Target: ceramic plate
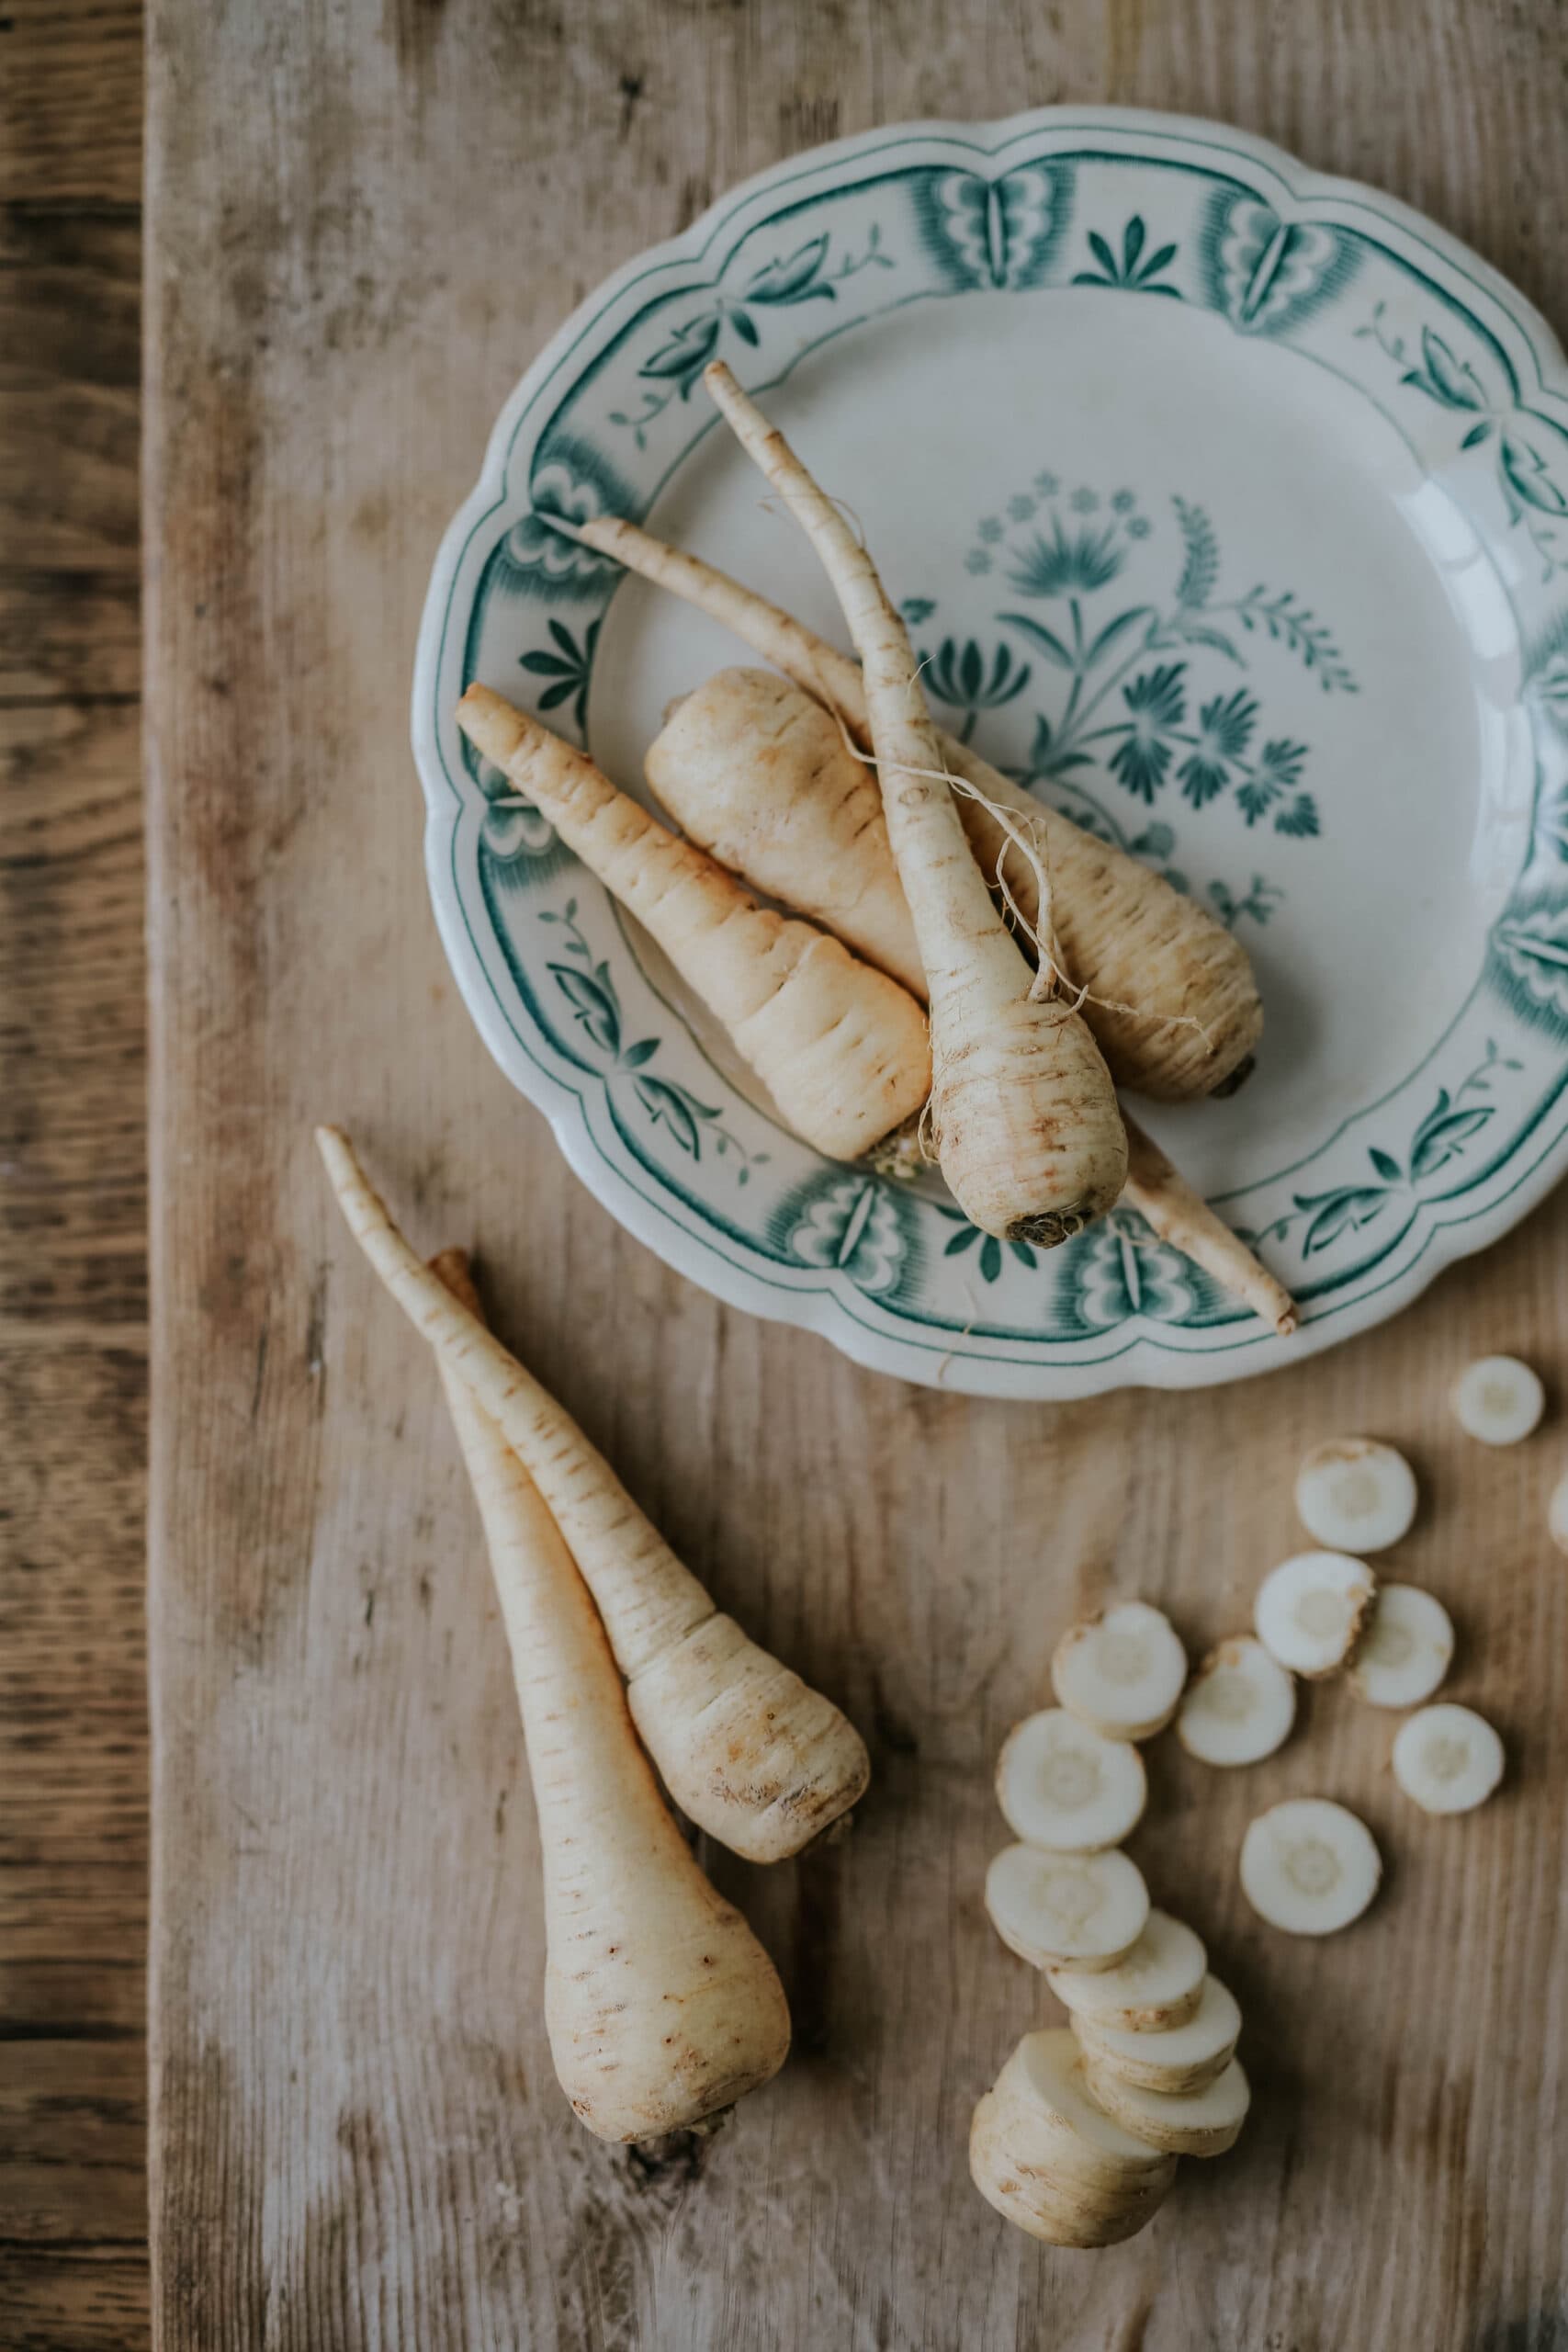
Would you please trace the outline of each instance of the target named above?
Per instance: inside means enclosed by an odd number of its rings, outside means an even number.
[[[1568,368],[1540,316],[1487,266],[1414,212],[1224,127],[1137,113],[1056,109],[995,125],[896,127],[792,159],[606,282],[532,366],[498,421],[480,481],[440,550],[421,633],[413,712],[434,909],[464,998],[505,1073],[547,1114],[572,1167],[622,1223],[683,1272],[736,1305],[815,1328],[869,1366],[976,1392],[1060,1398],[1124,1383],[1212,1383],[1294,1360],[1397,1311],[1444,1262],[1496,1238],[1562,1171],[1568,1119]],[[623,513],[718,562],[842,638],[810,552],[716,422],[699,379],[721,354],[858,515],[910,626],[940,718],[1015,775],[1207,903],[1247,941],[1268,1012],[1258,1073],[1232,1102],[1149,1111],[1147,1123],[1302,1300],[1302,1333],[1279,1342],[1124,1211],[1054,1253],[983,1238],[931,1181],[910,1190],[822,1160],[784,1133],[744,1070],[604,893],[459,739],[451,710],[473,677],[538,710],[632,789],[667,699],[743,653],[719,631],[576,547],[552,519]]]

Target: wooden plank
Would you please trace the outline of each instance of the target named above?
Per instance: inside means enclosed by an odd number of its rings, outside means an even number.
[[[875,120],[1100,96],[1227,114],[1434,207],[1562,312],[1568,255],[1532,229],[1568,205],[1556,11],[1499,0],[1361,0],[1284,16],[1232,0],[1066,1],[1053,12],[848,0],[676,10],[612,0],[521,19],[485,0],[372,14],[330,0],[278,44],[264,14],[161,0],[152,38],[150,495],[155,1211],[152,1611],[157,1768],[153,2130],[154,2294],[161,2346],[600,2346],[1131,2348],[1498,2346],[1555,2339],[1568,2149],[1552,2123],[1568,2024],[1561,1951],[1565,1589],[1539,1532],[1556,1448],[1481,1459],[1449,1422],[1442,1371],[1490,1343],[1532,1354],[1563,1392],[1568,1205],[1561,1200],[1389,1329],[1317,1365],[1202,1396],[1122,1395],[1047,1412],[916,1391],[859,1373],[807,1337],[719,1309],[619,1234],[564,1170],[541,1122],[497,1081],[447,981],[426,910],[399,650],[412,645],[430,554],[519,366],[605,269],[788,148]],[[479,1239],[500,1317],[717,1594],[868,1728],[877,1779],[850,1844],[770,1874],[713,1860],[778,1958],[796,2015],[795,2057],[697,2161],[655,2165],[591,2142],[563,2111],[539,2023],[535,1841],[493,1607],[431,1371],[334,1222],[307,1136],[322,1114],[354,1124],[423,1243]],[[1050,2256],[998,2223],[965,2181],[967,2112],[1041,1997],[982,1918],[991,1762],[1006,1724],[1035,1701],[1064,1617],[1116,1591],[1164,1600],[1197,1647],[1242,1623],[1259,1568],[1292,1543],[1290,1477],[1307,1442],[1366,1424],[1410,1449],[1433,1498],[1407,1565],[1456,1609],[1466,1646],[1457,1690],[1498,1713],[1518,1769],[1483,1821],[1427,1825],[1396,1807],[1382,1769],[1388,1728],[1333,1690],[1312,1697],[1313,1741],[1219,1787],[1161,1749],[1158,1806],[1137,1845],[1157,1889],[1192,1913],[1246,2007],[1258,2116],[1233,2161],[1191,2166],[1148,2235],[1094,2260]],[[1317,1949],[1269,1936],[1239,1903],[1230,1857],[1251,1809],[1321,1782],[1362,1804],[1395,1860],[1386,1897],[1357,1933]]]
[[[141,1526],[145,1430],[145,1182],[138,611],[140,11],[117,0],[13,1],[0,15],[0,2342],[20,2347],[135,2347],[148,2339],[142,2078],[146,1849]]]

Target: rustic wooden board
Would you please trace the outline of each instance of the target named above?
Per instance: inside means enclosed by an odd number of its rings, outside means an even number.
[[[152,930],[154,998],[154,2294],[162,2346],[378,2346],[1110,2348],[1509,2347],[1565,2342],[1562,1847],[1568,1578],[1541,1535],[1558,1442],[1495,1456],[1460,1445],[1443,1405],[1445,1374],[1472,1351],[1506,1344],[1568,1384],[1568,1203],[1449,1278],[1397,1325],[1298,1373],[1200,1396],[1123,1395],[1057,1410],[969,1402],[869,1377],[807,1337],[724,1311],[619,1234],[563,1169],[541,1120],[496,1079],[446,978],[425,901],[405,722],[407,669],[429,557],[520,365],[605,269],[780,153],[875,120],[1098,96],[1225,114],[1428,207],[1568,316],[1562,26],[1552,0],[1358,0],[1281,12],[1240,0],[1066,0],[1052,11],[877,0],[779,5],[321,5],[308,16],[159,0],[152,40],[149,465]],[[477,1242],[501,1324],[564,1396],[725,1604],[847,1704],[874,1742],[875,1789],[848,1845],[769,1874],[713,1860],[778,1957],[795,2011],[793,2062],[699,2160],[650,2164],[592,2142],[563,2109],[539,2025],[535,1838],[495,1608],[431,1367],[344,1237],[308,1143],[322,1114],[352,1125],[421,1243]],[[1402,1809],[1384,1770],[1390,1726],[1330,1689],[1311,1698],[1309,1732],[1266,1769],[1217,1780],[1156,1751],[1156,1805],[1136,1845],[1159,1892],[1192,1913],[1247,2008],[1257,2120],[1232,2160],[1186,2172],[1148,2234],[1100,2257],[1049,2256],[996,2221],[964,2177],[968,2109],[1042,1997],[982,1919],[991,1760],[1068,1613],[1122,1591],[1165,1600],[1199,1647],[1239,1623],[1259,1568],[1291,1544],[1290,1475],[1308,1442],[1353,1426],[1407,1446],[1432,1498],[1401,1560],[1454,1607],[1465,1645],[1453,1689],[1496,1713],[1515,1758],[1509,1787],[1485,1815],[1445,1826]],[[1235,1893],[1232,1858],[1251,1809],[1311,1789],[1364,1808],[1392,1860],[1387,1895],[1358,1931],[1315,1949],[1265,1933]]]
[[[142,1634],[146,1346],[144,1026],[137,545],[141,96],[139,8],[109,0],[69,6],[13,0],[0,17],[0,2343],[18,2352],[134,2352],[149,2336],[143,2096],[146,1719]]]

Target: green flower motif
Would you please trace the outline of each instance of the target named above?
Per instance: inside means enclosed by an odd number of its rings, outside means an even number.
[[[1020,523],[1031,520],[1036,511],[1036,502],[1025,493],[1018,493],[1008,501],[1008,514],[1012,521]]]
[[[1028,663],[1017,663],[1010,646],[998,644],[988,672],[980,645],[972,638],[960,648],[954,638],[944,639],[936,656],[921,655],[923,673],[930,690],[937,699],[966,712],[960,740],[969,741],[976,718],[981,710],[998,708],[1012,700],[1027,687],[1032,673]]]
[[[964,1254],[978,1242],[980,1246],[977,1265],[982,1279],[989,1285],[997,1282],[1005,1265],[1003,1243],[992,1235],[986,1235],[958,1209],[941,1208],[938,1214],[959,1227],[945,1246],[943,1255],[951,1259]],[[1012,1240],[1004,1246],[1022,1266],[1032,1271],[1038,1263],[1034,1250],[1026,1243]]]
[[[1237,802],[1250,829],[1291,789],[1297,786],[1307,753],[1307,747],[1280,737],[1266,741],[1259,754],[1253,775],[1237,789]],[[1312,823],[1298,829],[1309,832],[1317,831],[1314,809]],[[1276,819],[1277,828],[1289,832],[1293,827]],[[1298,796],[1311,808],[1310,796]]]
[[[1176,243],[1167,243],[1151,253],[1145,252],[1146,226],[1141,215],[1134,215],[1124,228],[1121,254],[1118,257],[1104,236],[1090,231],[1087,241],[1098,267],[1074,274],[1073,285],[1111,288],[1181,299],[1179,288],[1170,284],[1156,282],[1176,256]]]
[[[973,575],[979,576],[989,572],[992,568],[992,558],[987,550],[981,548],[970,549],[964,559],[964,569]]]
[[[1059,516],[1053,516],[1051,538],[1037,533],[1031,547],[1021,549],[1009,581],[1023,595],[1043,598],[1091,594],[1116,579],[1125,562],[1125,550],[1118,545],[1111,529],[1083,530],[1069,537]]]
[[[1178,773],[1183,795],[1196,808],[1203,807],[1224,788],[1229,779],[1229,763],[1246,753],[1259,707],[1245,690],[1237,689],[1229,697],[1215,696],[1201,707],[1197,744]]]
[[[1097,511],[1099,504],[1098,495],[1090,489],[1083,487],[1074,492],[1069,503],[1073,510],[1080,514],[1087,515]]]
[[[1141,515],[1134,515],[1127,523],[1125,526],[1129,536],[1139,540],[1150,535],[1151,526],[1147,518]]]
[[[1042,471],[1033,476],[1033,486],[1042,497],[1053,497],[1058,492],[1060,487],[1059,477],[1049,471]]]
[[[1111,761],[1111,770],[1129,791],[1150,804],[1166,782],[1174,750],[1169,734],[1182,724],[1186,705],[1182,683],[1186,663],[1163,664],[1142,674],[1122,689],[1131,723]]]
[[[1001,540],[1004,535],[1004,527],[1000,520],[995,517],[987,517],[981,520],[977,526],[977,537],[984,545],[995,545]]]
[[[1121,515],[1132,513],[1136,503],[1135,495],[1130,490],[1122,489],[1115,492],[1111,499],[1111,504],[1113,511]]]
[[[586,705],[596,643],[601,624],[598,618],[587,626],[581,649],[562,622],[552,617],[547,626],[558,650],[554,653],[540,649],[520,656],[520,665],[529,673],[552,680],[538,695],[538,709],[542,715],[570,699],[573,719],[580,732],[584,728]]]

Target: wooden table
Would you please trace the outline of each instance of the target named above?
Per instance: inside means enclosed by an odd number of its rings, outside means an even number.
[[[1554,0],[1069,0],[1050,12],[913,0],[584,4],[563,15],[462,0],[330,1],[309,15],[161,0],[151,45],[150,739],[155,1026],[153,1630],[158,1663],[154,2298],[170,2346],[1458,2346],[1531,2352],[1564,2337],[1563,1577],[1540,1538],[1557,1447],[1478,1460],[1454,1444],[1440,1389],[1446,1365],[1493,1345],[1530,1355],[1562,1396],[1568,1214],[1560,1199],[1393,1327],[1300,1373],[1200,1398],[1123,1396],[1055,1411],[970,1403],[880,1382],[815,1341],[739,1318],[624,1238],[555,1156],[541,1122],[496,1079],[447,980],[429,922],[405,740],[407,664],[429,553],[522,362],[612,264],[776,155],[882,119],[1109,97],[1224,115],[1381,182],[1477,243],[1561,322],[1568,319],[1566,50]],[[0,32],[5,295],[19,331],[0,343],[5,695],[5,1782],[0,1792],[0,2341],[56,2346],[138,2342],[141,1758],[136,1602],[141,1316],[134,756],[132,14],[26,6]],[[537,2017],[536,1854],[497,1623],[429,1369],[334,1225],[305,1139],[314,1117],[357,1128],[422,1240],[477,1239],[503,1326],[580,1415],[719,1598],[840,1697],[873,1737],[876,1792],[849,1846],[769,1876],[713,1861],[774,1951],[789,1984],[797,2050],[702,2163],[647,2164],[592,2143],[562,2110]],[[977,1909],[995,1822],[985,1789],[999,1729],[1037,1689],[1062,1620],[1111,1592],[1164,1599],[1201,1642],[1238,1619],[1257,1569],[1291,1540],[1290,1472],[1314,1436],[1373,1425],[1405,1444],[1435,1498],[1407,1565],[1455,1605],[1465,1644],[1457,1693],[1495,1711],[1515,1774],[1485,1816],[1465,1826],[1413,1823],[1381,1777],[1387,1730],[1331,1690],[1314,1700],[1310,1742],[1218,1791],[1159,1753],[1162,1799],[1140,1849],[1168,1894],[1181,1890],[1247,2012],[1259,2109],[1228,2164],[1196,2167],[1146,2237],[1103,2257],[1049,2257],[993,2221],[963,2179],[962,2132],[974,2098],[1036,2005],[1026,1973],[997,1951]],[[1373,1917],[1321,1950],[1267,1937],[1243,1917],[1226,1859],[1258,1804],[1311,1783],[1346,1794],[1395,1858]]]
[[[139,732],[138,518],[141,21],[134,0],[7,0],[0,23],[0,2342],[7,2347],[135,2347],[147,2340],[143,2014],[146,1850],[142,1611],[146,1347],[143,909]]]

